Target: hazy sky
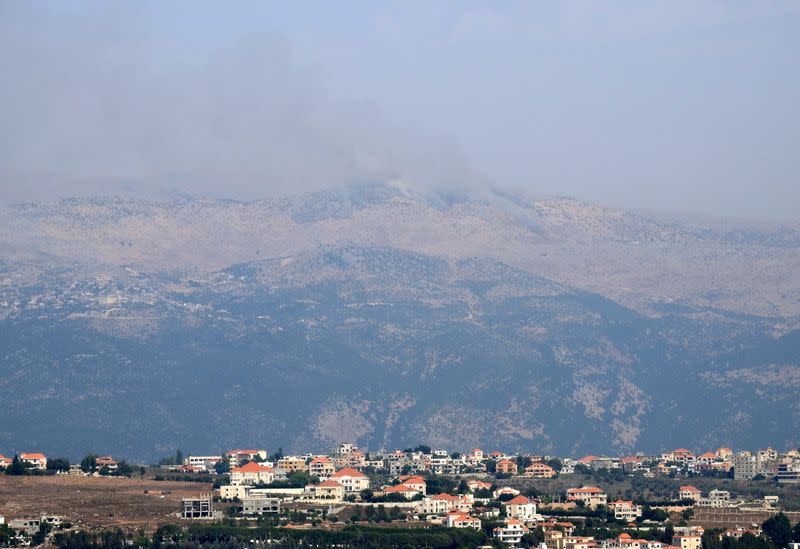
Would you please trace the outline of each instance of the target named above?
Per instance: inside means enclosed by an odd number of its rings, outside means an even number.
[[[162,187],[194,193],[249,198],[350,183],[401,179],[410,185],[448,189],[473,188],[486,184],[529,189],[534,193],[569,195],[625,207],[691,211],[782,220],[800,219],[800,3],[763,1],[459,2],[28,2],[0,0],[0,198],[13,201],[88,193]]]

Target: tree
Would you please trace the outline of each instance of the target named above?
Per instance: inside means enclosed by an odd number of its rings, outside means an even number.
[[[800,520],[795,526],[793,530],[793,541],[797,543],[800,543]]]
[[[69,471],[70,465],[69,460],[64,458],[56,458],[54,459],[48,459],[46,467],[48,470],[63,471]]]
[[[430,446],[424,445],[419,445],[413,449],[414,452],[420,452],[423,454],[431,454],[431,450]]]
[[[35,546],[42,545],[46,540],[48,535],[52,528],[51,524],[47,522],[41,522],[39,529],[31,538],[31,545]]]
[[[791,525],[787,516],[782,511],[780,513],[766,520],[762,525],[762,530],[772,541],[775,546],[780,549],[787,547],[792,540],[793,535]]]
[[[714,529],[704,531],[701,538],[702,545],[702,549],[723,549],[723,545],[720,536],[721,531]]]
[[[559,472],[562,470],[563,466],[562,462],[558,459],[557,458],[553,458],[549,460],[545,462],[545,463],[556,471]]]
[[[214,468],[215,472],[220,475],[224,474],[229,472],[230,467],[228,459],[226,459],[224,455],[220,460],[215,463]]]
[[[279,447],[276,452],[270,455],[269,457],[269,461],[276,462],[284,458],[284,454],[282,450],[282,447]]]
[[[81,470],[86,473],[94,473],[97,469],[97,455],[91,453],[88,454],[81,460],[80,465]]]
[[[7,467],[5,472],[7,475],[18,476],[27,474],[27,469],[23,463],[20,459],[18,455],[15,454],[11,464]]]
[[[183,455],[180,449],[176,449],[175,460],[175,464],[178,465],[182,465],[183,463]]]
[[[661,541],[666,545],[671,545],[675,532],[673,525],[670,523],[666,525],[663,533]]]

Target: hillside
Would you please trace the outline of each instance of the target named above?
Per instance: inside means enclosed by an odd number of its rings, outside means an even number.
[[[419,442],[464,449],[473,445],[563,453],[608,452],[687,446],[799,444],[800,417],[795,398],[800,387],[800,232],[792,228],[709,227],[667,222],[566,199],[529,200],[497,193],[473,200],[418,195],[385,185],[259,202],[189,200],[161,203],[105,198],[17,206],[5,213],[0,241],[0,400],[5,404],[0,449],[44,448],[75,456],[92,449],[148,459],[176,448],[205,452],[248,443],[293,450],[353,439],[370,448],[402,446]]]

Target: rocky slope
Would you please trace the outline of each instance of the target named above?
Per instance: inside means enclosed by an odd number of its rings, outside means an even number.
[[[422,442],[462,449],[474,445],[568,453],[618,451],[683,446],[799,444],[800,408],[796,401],[800,374],[799,289],[800,232],[792,228],[710,227],[662,221],[565,199],[530,200],[494,193],[472,200],[418,195],[385,185],[262,202],[191,200],[161,203],[116,199],[79,200],[18,206],[6,212],[0,236],[0,391],[6,421],[0,429],[0,449],[47,448],[74,455],[92,449],[149,458],[179,445],[190,451],[216,451],[239,444],[323,448],[341,440],[355,440],[373,449]]]

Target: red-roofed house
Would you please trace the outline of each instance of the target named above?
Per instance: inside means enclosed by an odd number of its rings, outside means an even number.
[[[420,493],[420,492],[411,487],[401,483],[397,485],[393,486],[387,486],[383,488],[384,494],[400,494],[408,500],[412,499]]]
[[[492,488],[492,484],[487,482],[481,481],[477,479],[471,479],[467,481],[467,485],[470,491],[475,491],[480,489],[484,489],[488,490]]]
[[[642,516],[642,506],[634,504],[633,501],[627,500],[619,500],[609,503],[609,508],[614,511],[615,520],[635,521],[638,517]]]
[[[265,466],[253,461],[251,461],[240,467],[235,467],[230,470],[230,479],[232,485],[244,485],[269,484],[274,481],[274,472],[272,468]]]
[[[446,515],[445,526],[449,528],[472,528],[478,530],[481,528],[481,523],[480,519],[467,515],[467,514],[455,511],[457,512],[451,512]]]
[[[484,457],[484,452],[479,448],[474,448],[467,454],[466,458],[467,460],[475,463],[483,461]]]
[[[567,490],[567,501],[581,501],[588,507],[594,507],[607,504],[607,495],[599,488],[595,486],[586,486],[578,488],[571,488]]]
[[[427,490],[427,484],[424,478],[419,476],[411,475],[409,476],[400,476],[401,484],[407,487],[411,488],[424,495],[426,494]]]
[[[512,474],[512,475],[517,473],[517,466],[516,462],[508,459],[502,459],[496,462],[496,473],[507,474]]]
[[[327,479],[335,473],[335,469],[333,464],[329,458],[323,456],[314,458],[309,462],[308,471],[310,475]]]
[[[11,465],[12,461],[12,459],[0,454],[0,468],[5,468]]]
[[[262,461],[266,460],[267,456],[267,452],[265,450],[249,449],[234,449],[225,453],[232,468],[246,461],[253,461],[257,457]]]
[[[702,495],[701,491],[695,487],[691,485],[682,485],[679,489],[679,499],[684,500],[692,500],[696,502],[700,500]]]
[[[28,464],[34,468],[41,470],[45,470],[47,463],[47,459],[45,455],[41,453],[22,453],[19,455],[21,462]]]
[[[504,503],[506,507],[506,513],[508,517],[519,519],[524,522],[533,519],[537,517],[536,504],[526,497],[522,495],[519,495]]]
[[[338,482],[343,485],[347,493],[358,493],[369,488],[370,484],[369,479],[366,475],[352,468],[345,468],[333,474],[330,478]]]
[[[106,467],[110,470],[116,470],[118,467],[118,462],[111,456],[98,456],[96,459],[96,465],[98,469],[103,469],[101,468]]]
[[[551,467],[543,463],[537,463],[533,463],[525,468],[524,476],[532,478],[543,479],[547,479],[556,476],[557,472]]]

